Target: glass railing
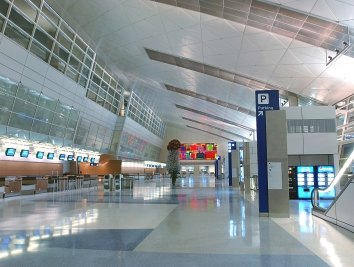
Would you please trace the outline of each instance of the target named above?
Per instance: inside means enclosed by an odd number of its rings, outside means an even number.
[[[354,178],[354,174],[352,172],[348,172],[349,167],[351,167],[354,159],[354,151],[353,151],[340,170],[336,176],[331,184],[326,188],[314,188],[311,193],[311,200],[314,211],[315,210],[324,212],[330,208],[331,206],[340,195]]]

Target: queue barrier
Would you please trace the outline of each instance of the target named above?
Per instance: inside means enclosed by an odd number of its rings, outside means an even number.
[[[119,174],[113,176],[112,174],[105,174],[103,178],[103,186],[104,192],[117,191],[119,191],[123,189],[128,189],[132,190],[133,188],[135,176],[130,176]]]
[[[56,192],[70,190],[78,190],[86,188],[87,189],[93,188],[98,189],[98,180],[97,176],[85,176],[76,176],[72,175],[70,176],[61,176],[63,177],[51,176],[12,176],[0,177],[0,192],[3,198],[13,196],[35,194],[43,193],[48,192]]]

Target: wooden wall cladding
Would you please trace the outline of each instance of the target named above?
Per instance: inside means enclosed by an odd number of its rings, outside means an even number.
[[[7,161],[3,160],[0,164],[0,176],[42,176],[55,174],[62,175],[63,173],[63,164],[59,163],[49,163],[35,162],[13,161]]]
[[[82,175],[88,174],[91,175],[96,175],[115,174],[120,174],[121,172],[121,160],[110,160],[102,164],[101,161],[98,166],[90,166],[90,163],[83,163],[85,162],[80,163],[80,164],[79,171],[80,169]],[[70,168],[72,169],[70,170],[74,169],[76,168]]]

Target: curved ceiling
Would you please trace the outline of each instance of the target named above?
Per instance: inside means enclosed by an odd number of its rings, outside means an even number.
[[[98,54],[113,71],[122,72],[130,79],[130,87],[141,97],[170,125],[202,132],[232,140],[248,139],[255,126],[254,90],[278,88],[284,96],[295,95],[325,104],[331,105],[354,93],[354,79],[351,69],[354,65],[354,53],[351,46],[354,5],[350,0],[274,0],[270,1],[242,0],[155,0],[47,0],[49,4],[80,33],[89,38],[88,43],[94,44]],[[331,62],[327,56],[333,57]]]

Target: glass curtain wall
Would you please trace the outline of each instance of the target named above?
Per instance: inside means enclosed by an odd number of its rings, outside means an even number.
[[[96,62],[96,54],[70,26],[54,11],[50,7],[45,1],[37,0],[0,0],[0,29],[2,33],[62,73],[80,85],[86,90],[86,94],[88,98],[115,114],[119,114],[120,107],[123,99],[123,87],[109,70],[102,67]]]
[[[22,139],[42,143],[48,143],[59,146],[73,146],[84,149],[98,151],[103,153],[110,152],[110,146],[112,139],[113,130],[108,129],[103,126],[84,118],[80,117],[79,111],[73,107],[68,106],[55,99],[50,98],[41,92],[10,80],[0,76],[0,135]]]

